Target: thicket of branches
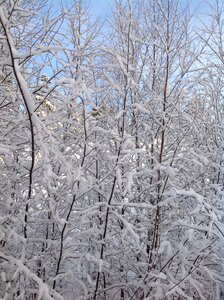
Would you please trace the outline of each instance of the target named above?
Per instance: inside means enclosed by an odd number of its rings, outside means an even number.
[[[222,1],[214,1],[213,6],[205,8],[207,13],[195,16],[188,6],[175,0],[135,0],[113,0],[111,18],[104,23],[91,17],[89,7],[85,1],[75,0],[71,8],[64,5],[58,15],[51,13],[48,1],[0,0],[0,247],[0,297],[5,300],[16,299],[138,300],[183,299],[224,299],[224,259],[223,255],[224,215],[223,192],[224,154],[224,93],[223,89],[224,51],[223,47],[224,21]]]

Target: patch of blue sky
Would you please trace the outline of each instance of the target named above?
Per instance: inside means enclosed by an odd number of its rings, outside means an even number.
[[[112,0],[94,0],[96,1],[92,1],[91,5],[91,9],[93,16],[99,17],[103,17],[104,18],[109,16],[111,12],[112,2]]]
[[[110,17],[113,4],[113,0],[86,0],[82,0],[84,4],[88,5],[90,10],[90,14],[93,20],[99,17],[102,21],[108,17]],[[74,2],[73,0],[52,0],[54,1],[49,1],[49,5],[54,10],[52,11],[53,15],[55,15],[59,14],[61,9],[62,5],[66,8],[67,8],[71,7]],[[56,66],[56,63],[53,59],[51,62],[51,66],[46,65],[42,68],[43,74],[45,74],[49,77],[53,76],[52,66]],[[42,58],[37,56],[36,60],[41,63],[43,64]]]
[[[110,16],[111,12],[114,2],[114,0],[83,0],[84,3],[90,4],[90,10],[93,17],[97,17],[104,18]],[[179,0],[179,3],[184,6],[189,5],[189,6],[192,10],[196,9],[201,12],[205,12],[209,10],[209,5],[212,5],[216,3],[216,0],[207,0],[209,1],[201,0]],[[73,2],[73,0],[53,0],[53,5],[55,9],[59,8],[61,5],[61,3],[65,5],[71,6]],[[142,0],[137,0],[140,1]]]
[[[83,0],[83,3],[89,4],[90,6],[90,12],[93,18],[94,17],[105,18],[109,16],[111,12],[111,8],[113,4],[113,0],[95,0],[89,1]],[[53,6],[56,11],[57,9],[57,8],[61,7],[61,3],[62,4],[69,7],[73,4],[73,0],[57,0],[53,1]]]
[[[102,21],[107,18],[110,18],[112,14],[112,9],[114,4],[114,0],[82,0],[84,4],[90,5],[89,6],[91,15],[93,20],[96,18],[100,18]],[[194,15],[194,13],[199,16],[201,15],[210,13],[211,9],[210,5],[215,5],[216,1],[217,0],[211,0],[207,1],[201,0],[179,0],[179,4],[183,7],[181,8],[188,6],[190,10]],[[52,0],[51,4],[55,13],[56,14],[60,13],[61,5],[62,5],[68,8],[71,7],[74,2],[73,0]],[[47,63],[43,69],[43,73],[50,77],[53,75],[52,68],[52,66],[48,66]],[[200,20],[194,19],[195,25],[194,23],[195,26],[199,25],[200,27]],[[52,61],[51,60],[52,65],[56,67],[56,62]],[[140,1],[142,0],[137,0]]]

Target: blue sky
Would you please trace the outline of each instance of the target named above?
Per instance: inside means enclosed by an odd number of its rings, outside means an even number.
[[[90,3],[91,11],[93,16],[98,17],[106,17],[110,12],[110,8],[113,2],[113,0],[86,0],[86,1],[84,0],[84,2]],[[55,9],[57,10],[61,3],[66,4],[67,2],[68,6],[72,5],[73,0],[52,0],[52,2],[54,6]]]
[[[113,5],[113,0],[88,0],[85,2],[90,2],[91,4],[91,11],[93,16],[96,17],[103,17],[103,18],[107,16],[111,13],[111,8]],[[179,0],[179,2],[183,4],[185,6],[186,4],[190,2],[190,7],[193,9],[197,8],[200,12],[208,11],[208,5],[202,0]],[[53,2],[55,5],[55,6],[61,2],[64,3],[72,4],[73,1],[71,0],[53,0]],[[211,4],[215,3],[215,0],[207,0],[207,3]],[[142,0],[138,0],[140,1]]]
[[[112,4],[112,1],[110,0],[93,0],[91,6],[93,15],[101,17],[104,17],[110,13],[110,4]]]
[[[111,8],[113,5],[113,0],[92,0],[91,3],[92,12],[93,16],[101,17],[105,17],[111,13]],[[197,11],[202,12],[208,12],[209,7],[208,4],[215,4],[215,0],[207,0],[207,2],[206,4],[206,0],[179,0],[180,3],[184,5],[183,6],[187,5],[189,3],[192,10],[197,9]],[[138,0],[140,1],[142,0]]]

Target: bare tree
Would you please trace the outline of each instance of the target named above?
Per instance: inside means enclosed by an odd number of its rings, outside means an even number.
[[[223,273],[222,243],[223,239],[223,86],[223,22],[222,3],[217,1],[210,7],[208,16],[201,15],[201,23],[191,14],[189,8],[175,0],[159,1],[114,0],[110,18],[102,24],[91,16],[90,4],[81,0],[74,0],[70,7],[62,2],[60,15],[54,15],[47,2],[11,1],[0,1],[0,86],[0,121],[1,126],[0,159],[1,174],[0,183],[0,262],[1,266],[0,295],[3,299],[67,299],[98,300],[117,299],[121,300],[166,299],[221,299],[223,295],[222,281]]]

